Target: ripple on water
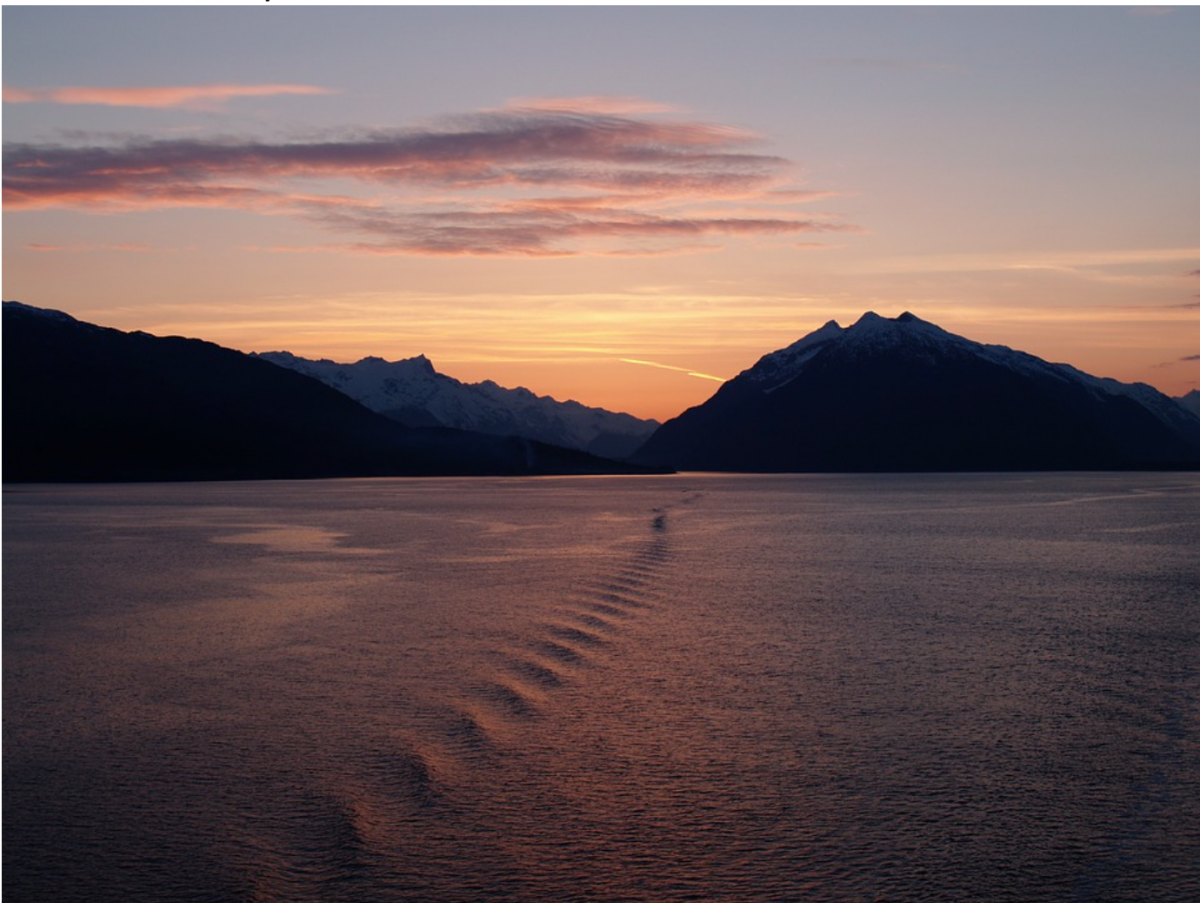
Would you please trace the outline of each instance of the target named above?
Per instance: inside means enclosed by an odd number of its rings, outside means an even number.
[[[686,477],[619,481],[335,481],[309,484],[70,488],[5,498],[4,892],[15,900],[102,903],[148,900],[279,903],[803,902],[1182,903],[1200,899],[1200,768],[1196,512],[1200,483],[1183,475],[992,476]]]

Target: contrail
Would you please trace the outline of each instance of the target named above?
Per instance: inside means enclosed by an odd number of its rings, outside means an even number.
[[[621,362],[648,366],[675,371],[681,372],[693,377],[721,382],[725,382],[727,379],[717,376],[693,371],[686,368],[673,366],[646,360],[630,359],[621,358]]]

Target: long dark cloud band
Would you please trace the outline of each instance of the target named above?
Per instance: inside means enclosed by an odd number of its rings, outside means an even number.
[[[349,247],[377,252],[443,254],[570,254],[595,249],[592,240],[625,241],[652,251],[695,236],[781,234],[852,229],[846,225],[781,214],[745,216],[713,214],[712,204],[768,202],[785,187],[790,162],[778,156],[752,152],[753,136],[714,124],[563,110],[510,109],[461,118],[439,128],[374,131],[306,141],[274,142],[225,139],[153,140],[137,137],[120,144],[86,146],[17,144],[4,148],[4,202],[7,210],[53,207],[120,209],[220,206],[296,215],[367,238]],[[347,179],[359,187],[350,195],[321,192],[321,181]]]

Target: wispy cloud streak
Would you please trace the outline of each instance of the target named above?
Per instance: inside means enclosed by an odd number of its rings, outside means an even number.
[[[858,231],[856,227],[782,210],[779,202],[802,203],[829,194],[798,190],[787,182],[792,164],[779,156],[754,152],[755,136],[720,125],[605,110],[637,108],[631,99],[584,98],[573,111],[562,98],[460,117],[439,126],[341,134],[308,141],[277,142],[224,139],[131,140],[109,145],[15,145],[4,149],[4,202],[7,210],[65,207],[110,210],[214,206],[294,215],[339,232],[361,236],[343,247],[368,253],[558,255],[584,253],[656,253],[703,238]],[[771,213],[755,217],[697,207],[758,201],[773,202]],[[322,179],[355,184],[354,195],[321,193]]]
[[[3,88],[3,102],[16,104],[35,103],[48,103],[68,105],[93,105],[154,108],[179,108],[192,109],[217,107],[234,98],[286,95],[322,95],[338,93],[331,89],[316,86],[288,84],[256,85],[219,84],[215,85],[187,86],[108,87],[61,87]]]

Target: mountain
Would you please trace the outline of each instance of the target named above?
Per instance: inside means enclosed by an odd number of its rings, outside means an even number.
[[[1185,395],[1175,399],[1176,402],[1198,417],[1200,417],[1200,390],[1192,390]]]
[[[906,313],[892,320],[869,312],[847,329],[832,321],[784,349],[769,354],[720,388],[710,400],[665,423],[631,459],[686,470],[785,472],[986,471],[1200,467],[1200,419],[1149,386],[1100,378],[1005,347],[975,343]]]
[[[267,352],[256,356],[317,379],[351,397],[372,410],[410,426],[443,426],[505,436],[519,436],[612,458],[625,458],[639,448],[659,425],[657,421],[639,419],[627,414],[588,407],[574,401],[561,402],[547,396],[537,396],[526,388],[506,389],[491,381],[468,385],[438,372],[425,356],[391,362],[372,356],[351,364],[301,358],[287,352]]]
[[[631,468],[582,453],[531,441],[446,429],[413,429],[377,414],[315,379],[201,340],[123,332],[82,322],[66,314],[6,301],[3,306],[3,475],[5,482],[142,481],[413,475],[503,475],[628,472]]]

